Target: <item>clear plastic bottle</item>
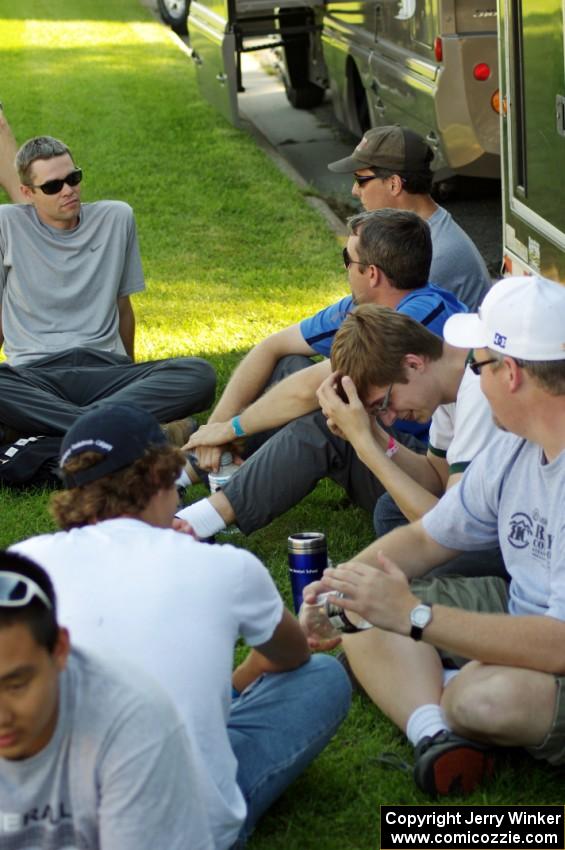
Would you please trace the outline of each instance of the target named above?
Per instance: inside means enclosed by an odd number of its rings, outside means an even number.
[[[330,597],[343,597],[343,593],[323,593],[317,596],[315,603],[303,603],[299,613],[299,622],[305,632],[309,637],[327,640],[339,637],[344,633],[355,632],[373,628],[373,625],[366,620],[359,618],[353,623],[341,607],[330,601]]]
[[[219,468],[217,472],[211,472],[208,477],[210,492],[214,493],[219,490],[223,489],[239,466],[233,462],[233,454],[229,451],[224,451],[221,456]]]

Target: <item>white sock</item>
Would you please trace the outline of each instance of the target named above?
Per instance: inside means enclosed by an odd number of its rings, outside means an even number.
[[[177,512],[176,516],[189,522],[195,533],[200,539],[205,539],[226,528],[226,524],[220,515],[213,506],[208,499],[202,499]]]
[[[428,736],[432,737],[439,732],[445,730],[449,731],[449,727],[446,722],[443,712],[440,706],[436,704],[427,704],[419,707],[411,714],[407,722],[406,733],[411,744],[415,747],[424,737]]]
[[[175,482],[175,484],[177,487],[185,489],[191,486],[192,482],[185,468],[184,467]]]

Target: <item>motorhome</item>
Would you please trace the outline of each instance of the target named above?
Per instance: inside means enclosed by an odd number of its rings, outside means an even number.
[[[188,22],[192,49],[202,93],[234,123],[238,122],[237,93],[242,90],[241,54],[269,46],[279,48],[284,83],[289,100],[295,107],[309,108],[321,102],[328,87],[337,118],[359,137],[368,127],[399,122],[421,133],[434,149],[436,177],[441,179],[454,175],[493,177],[499,176],[499,115],[496,10],[495,0],[344,0],[283,0],[276,6],[263,0],[192,0]]]
[[[499,114],[496,9],[494,0],[375,0],[366,3],[353,0],[327,0],[322,32],[323,52],[335,112],[340,121],[358,135],[370,127],[397,123],[411,128],[424,136],[435,151],[434,168],[438,179],[457,174],[472,177],[497,177],[499,173]]]
[[[565,76],[564,31],[565,5],[562,0],[500,0],[500,73],[505,115],[503,119],[501,145],[503,180],[503,244],[505,273],[517,274],[539,272],[552,279],[565,283],[565,205],[561,197],[561,180],[565,171]]]

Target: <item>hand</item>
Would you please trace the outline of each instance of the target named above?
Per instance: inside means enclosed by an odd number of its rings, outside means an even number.
[[[196,461],[199,469],[209,472],[217,472],[220,465],[221,454],[224,448],[220,446],[203,446],[197,448],[192,451],[192,455],[196,456]]]
[[[221,452],[230,451],[233,457],[233,462],[238,465],[244,462],[240,455],[244,449],[244,439],[235,439],[225,444],[214,446],[204,445],[198,447],[191,452],[195,457],[199,469],[209,472],[217,472],[220,466]],[[184,448],[191,446],[192,437]],[[198,435],[196,433],[193,437]]]
[[[220,422],[208,423],[201,426],[196,432],[192,434],[185,446],[183,446],[183,450],[193,450],[202,446],[219,447],[231,442],[235,439],[234,431],[230,421]]]
[[[410,633],[409,614],[419,601],[410,590],[406,574],[382,553],[378,553],[378,568],[356,561],[351,561],[340,565],[335,569],[329,568],[324,571],[323,582],[324,586],[334,591],[343,593],[345,598],[332,599],[336,604],[348,611],[356,613],[374,625],[386,630],[406,635]]]
[[[199,539],[190,523],[186,520],[178,517],[174,517],[172,523],[172,529],[178,532],[193,536],[197,540]]]
[[[333,433],[346,439],[353,443],[355,439],[364,434],[372,434],[371,420],[358,395],[354,384],[348,376],[341,377],[341,386],[348,400],[346,404],[338,394],[337,388],[340,377],[338,372],[333,372],[320,386],[317,391],[317,396],[322,410],[328,421],[328,426]]]
[[[307,639],[310,649],[316,651],[328,651],[333,649],[341,643],[341,636],[332,625],[325,613],[323,606],[315,602],[313,603],[304,602],[301,607],[298,616],[298,621]]]

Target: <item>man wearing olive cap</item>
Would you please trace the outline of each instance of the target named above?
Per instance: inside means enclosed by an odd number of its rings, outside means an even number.
[[[372,129],[367,131],[351,155],[328,165],[333,172],[352,174],[354,181],[352,192],[366,210],[389,208],[410,210],[421,216],[430,226],[433,248],[430,281],[452,292],[471,309],[476,309],[491,285],[490,277],[483,259],[471,239],[454,220],[449,212],[435,202],[431,196],[433,151],[422,137],[408,128],[392,125]]]

